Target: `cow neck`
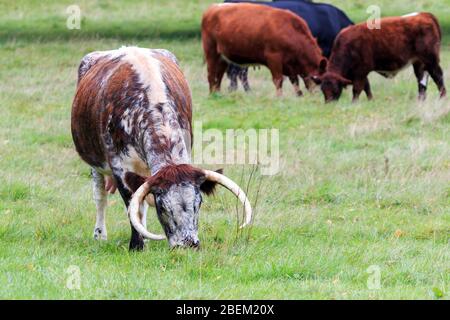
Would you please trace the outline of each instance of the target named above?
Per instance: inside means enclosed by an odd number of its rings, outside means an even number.
[[[351,58],[344,53],[345,52],[339,52],[341,53],[331,55],[329,62],[328,70],[327,71],[339,74],[340,75],[345,78],[346,78],[350,75],[348,73],[351,69]]]
[[[177,114],[171,102],[164,102],[152,106],[149,119],[149,124],[143,143],[143,149],[146,156],[147,163],[150,169],[152,175],[156,174],[160,169],[168,165],[175,164],[190,164],[190,149],[187,147],[190,146],[190,132],[181,128],[178,119]]]

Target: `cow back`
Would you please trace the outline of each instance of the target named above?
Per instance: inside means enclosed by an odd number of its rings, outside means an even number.
[[[184,137],[190,148],[191,138],[192,107],[190,90],[174,56],[166,50],[154,50],[131,47],[124,47],[117,50],[90,53],[84,57],[79,68],[77,89],[72,108],[72,134],[76,148],[83,160],[95,167],[106,167],[112,154],[127,154],[131,148],[142,155],[144,161],[146,151],[143,145],[144,133],[153,136],[152,147],[157,152],[167,140],[169,145],[173,136],[178,137],[177,133],[183,130],[191,134],[188,138]]]
[[[256,1],[227,0],[226,3],[250,3],[259,4],[271,7],[290,11],[305,20],[313,36],[317,39],[318,43],[322,50],[324,56],[329,57],[334,40],[339,32],[344,28],[353,24],[343,11],[329,4],[321,3],[313,3],[305,1],[278,1],[274,2]]]

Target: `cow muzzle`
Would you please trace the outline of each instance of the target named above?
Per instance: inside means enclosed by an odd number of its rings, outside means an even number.
[[[199,249],[200,247],[200,242],[197,236],[188,236],[179,241],[171,240],[169,236],[169,244],[172,249],[179,248],[188,248]]]

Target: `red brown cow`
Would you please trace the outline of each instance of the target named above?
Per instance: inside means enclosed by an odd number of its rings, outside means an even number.
[[[348,85],[353,84],[353,101],[357,100],[363,89],[369,99],[373,98],[367,76],[373,70],[388,78],[394,77],[400,70],[412,64],[418,81],[419,99],[425,99],[428,77],[430,75],[438,87],[441,98],[446,95],[442,70],[439,64],[440,58],[441,31],[437,20],[431,13],[415,13],[405,16],[384,18],[380,20],[380,29],[369,29],[366,23],[362,23],[345,28],[337,37],[332,50],[326,73],[322,75],[314,76],[313,79],[317,84],[321,84],[321,89],[327,102],[339,99],[343,89]]]
[[[288,11],[255,4],[243,3],[225,3],[213,5],[204,13],[202,21],[202,40],[208,71],[208,77],[210,92],[219,91],[222,78],[229,63],[239,65],[263,64],[270,69],[277,91],[277,95],[281,95],[283,75],[288,76],[298,95],[302,94],[298,84],[298,76],[305,78],[310,75],[325,72],[327,61],[322,55],[321,50],[304,20],[296,15]]]
[[[106,189],[113,189],[110,184],[116,184],[128,210],[132,231],[130,249],[142,249],[144,245],[143,238],[161,240],[166,237],[149,233],[146,228],[146,211],[148,207],[144,201],[155,206],[159,220],[171,247],[178,246],[198,246],[198,217],[202,200],[201,193],[210,194],[217,182],[235,194],[244,205],[246,214],[245,225],[251,222],[251,206],[245,194],[237,184],[218,172],[200,169],[191,165],[192,107],[190,90],[173,54],[165,50],[155,50],[133,47],[123,47],[117,50],[92,52],[84,57],[79,67],[78,84],[72,108],[72,133],[77,152],[92,169],[94,198],[97,209],[97,218],[94,234],[95,239],[106,239],[105,211],[107,203]],[[110,186],[104,185],[109,176]]]

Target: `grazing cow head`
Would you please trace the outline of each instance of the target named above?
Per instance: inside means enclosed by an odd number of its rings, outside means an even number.
[[[342,90],[348,85],[352,85],[352,81],[349,80],[334,72],[328,71],[322,75],[310,77],[316,84],[320,85],[321,90],[324,94],[325,102],[329,102],[338,100],[342,94]]]
[[[221,174],[221,169],[215,172],[196,168],[187,164],[169,165],[163,168],[154,175],[146,179],[129,172],[126,178],[128,185],[140,186],[135,193],[132,200],[129,213],[132,224],[144,237],[149,238],[154,237],[143,226],[138,217],[140,206],[147,194],[152,193],[159,220],[168,239],[170,247],[198,247],[200,243],[198,237],[198,225],[199,211],[202,201],[202,192],[207,195],[213,194],[217,182],[234,193],[244,204],[246,211],[246,225],[251,219],[251,209],[249,201],[242,190],[233,182]]]

